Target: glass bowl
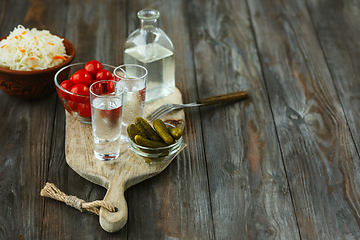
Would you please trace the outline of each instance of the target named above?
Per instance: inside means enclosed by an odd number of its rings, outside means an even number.
[[[66,90],[59,85],[65,80],[69,80],[72,75],[77,71],[84,68],[86,63],[76,63],[67,66],[61,69],[56,73],[54,78],[56,90],[61,101],[66,110],[76,119],[81,122],[91,124],[91,113],[90,96],[86,96],[73,93]],[[104,64],[102,63],[103,68],[113,73],[115,67],[110,65]]]
[[[134,152],[140,156],[144,157],[145,162],[149,163],[150,164],[156,164],[163,163],[170,160],[174,157],[181,147],[183,139],[182,135],[181,137],[172,144],[164,147],[152,148],[146,147],[139,145],[133,141],[130,137],[129,140],[130,149]],[[174,127],[176,127],[168,123],[164,124],[169,128]]]

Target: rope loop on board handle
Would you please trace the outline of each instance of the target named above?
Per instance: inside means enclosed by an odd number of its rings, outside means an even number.
[[[75,208],[82,212],[85,210],[91,212],[92,212],[98,215],[100,211],[98,207],[103,207],[109,211],[110,212],[116,212],[116,211],[115,207],[104,201],[96,200],[98,201],[88,202],[83,201],[85,200],[80,199],[75,196],[67,195],[58,189],[53,183],[48,183],[48,181],[42,190],[41,189],[40,195],[44,197],[48,197],[66,203],[67,205]]]

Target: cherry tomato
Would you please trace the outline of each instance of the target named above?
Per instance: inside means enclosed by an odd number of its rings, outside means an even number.
[[[86,117],[90,117],[91,115],[91,108],[90,101],[88,101],[84,103],[78,103],[78,111],[81,116]]]
[[[99,81],[100,80],[94,80],[93,78],[91,85]]]
[[[64,80],[66,81],[63,81],[60,85],[62,88],[70,92],[72,87],[74,86],[73,82],[69,80]],[[71,99],[70,94],[65,92],[66,91],[60,90],[61,92],[62,97],[67,100],[70,100]]]
[[[137,95],[137,97],[140,102],[144,102],[145,101],[146,93],[146,87],[142,88],[144,89],[139,90],[139,95]]]
[[[97,94],[98,95],[102,94],[104,89],[103,84],[99,82],[98,83],[94,82],[96,83],[90,87],[93,89],[91,89],[93,93]]]
[[[107,89],[108,93],[114,93],[115,91],[115,87],[114,82],[108,82],[107,85]]]
[[[103,70],[98,71],[96,75],[96,80],[109,80],[112,76],[112,74],[110,73],[111,72],[105,69],[101,69]]]
[[[72,81],[75,85],[78,84],[83,84],[90,87],[92,79],[89,73],[84,69],[80,69],[72,75]]]
[[[87,101],[89,101],[89,97],[83,97],[86,96],[90,96],[90,92],[88,86],[87,86],[83,84],[76,84],[71,88],[71,92],[78,95],[82,95],[84,96],[79,96],[71,95],[71,99],[76,102],[79,103],[83,103]]]
[[[91,75],[92,79],[96,79],[96,75],[99,70],[103,69],[103,67],[101,63],[99,61],[95,60],[90,60],[92,61],[87,62],[84,68],[87,72]]]
[[[70,109],[75,112],[77,111],[77,103],[71,100],[68,100],[67,102]]]
[[[115,76],[115,81],[117,82],[121,80],[123,78],[125,77],[120,75],[121,73],[122,75],[125,73],[121,72],[118,71],[116,75]]]
[[[121,106],[115,109],[109,110],[102,110],[100,111],[100,115],[101,115],[103,119],[105,119],[110,120],[108,121],[115,123],[121,116],[121,112],[122,108]]]

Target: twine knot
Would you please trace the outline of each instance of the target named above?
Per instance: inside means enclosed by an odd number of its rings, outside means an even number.
[[[64,201],[67,205],[75,208],[82,212],[83,212],[82,204],[86,202],[85,201],[76,197],[77,196],[73,196],[69,195],[71,196],[66,196],[64,200]]]
[[[98,207],[103,207],[109,211],[112,212],[116,212],[116,210],[113,206],[108,203],[104,201],[99,201],[99,200],[91,202],[88,203],[83,200],[78,198],[75,196],[69,195],[69,196],[59,190],[54,184],[50,183],[46,183],[46,184],[39,194],[42,196],[52,198],[56,200],[61,201],[67,204],[67,205],[75,208],[82,212],[85,210],[92,212],[98,215],[99,215],[99,211],[100,211]]]

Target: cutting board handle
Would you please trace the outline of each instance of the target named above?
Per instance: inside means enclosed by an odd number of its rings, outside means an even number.
[[[109,184],[104,200],[105,201],[110,204],[118,210],[115,212],[109,212],[107,209],[103,208],[100,209],[99,220],[101,226],[105,231],[110,232],[115,232],[119,230],[126,224],[128,216],[128,209],[124,194],[125,190],[125,183],[121,179],[121,173],[117,178],[113,178]]]

